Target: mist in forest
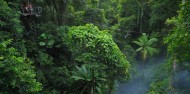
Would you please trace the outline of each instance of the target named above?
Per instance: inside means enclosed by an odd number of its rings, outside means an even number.
[[[190,90],[190,83],[189,85],[190,81],[190,72],[187,70],[181,70],[176,72],[172,75],[174,75],[173,78],[173,84],[174,92],[178,94],[188,94],[190,92],[189,88]]]
[[[156,68],[159,68],[159,65],[160,67],[164,60],[164,58],[162,57],[156,57],[158,58],[153,58],[149,60],[146,63],[145,61],[145,65],[144,70],[142,66],[143,66],[142,62],[139,61],[136,65],[132,66],[135,68],[135,71],[131,74],[132,76],[130,80],[128,82],[124,83],[119,83],[116,91],[115,94],[147,94],[148,89],[150,84],[153,79],[153,78]]]
[[[151,59],[145,63],[145,67],[143,71],[143,65],[140,61],[135,65],[133,66],[135,70],[131,75],[132,75],[130,80],[128,82],[124,83],[118,83],[118,86],[114,94],[148,94],[149,87],[150,85],[154,80],[154,78],[156,71],[157,70],[162,71],[158,73],[163,73],[166,71],[159,69],[164,62],[165,62],[165,58],[163,57],[159,57]],[[173,86],[173,90],[168,92],[168,94],[188,94],[190,86],[189,81],[190,83],[190,72],[187,70],[182,70],[183,68],[180,69],[181,66],[178,66],[178,70],[173,73]]]

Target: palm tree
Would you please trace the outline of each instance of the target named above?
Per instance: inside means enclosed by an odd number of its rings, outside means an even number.
[[[142,35],[139,39],[138,37],[138,41],[132,41],[139,46],[141,46],[135,51],[138,52],[140,51],[142,55],[143,61],[143,66],[144,68],[144,63],[147,57],[147,55],[148,55],[152,56],[154,53],[158,53],[158,50],[157,49],[153,47],[155,42],[159,41],[158,40],[157,38],[152,38],[148,39],[148,35],[147,37],[146,33],[142,33]]]
[[[138,41],[132,41],[139,46],[141,46],[135,51],[138,52],[140,51],[142,55],[143,63],[143,73],[142,71],[143,75],[142,73],[143,77],[143,82],[145,78],[144,70],[145,66],[145,61],[147,57],[147,55],[148,55],[152,56],[153,54],[158,52],[158,50],[153,47],[155,42],[159,41],[156,39],[158,38],[152,38],[148,39],[148,35],[147,37],[146,33],[142,33],[142,35],[139,39],[138,37]]]
[[[158,50],[157,49],[153,47],[155,42],[159,41],[158,40],[157,38],[152,38],[148,39],[148,35],[147,37],[146,33],[142,33],[142,35],[139,39],[138,37],[138,41],[132,41],[139,46],[141,46],[135,51],[138,52],[140,51],[142,55],[143,63],[143,78],[145,78],[144,71],[145,64],[144,66],[145,63],[145,59],[146,61],[147,55],[148,55],[152,56],[154,53],[158,53]]]

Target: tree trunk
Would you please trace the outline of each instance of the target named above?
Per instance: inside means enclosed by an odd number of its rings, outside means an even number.
[[[145,58],[143,61],[143,70],[142,68],[143,76],[143,82],[145,78],[145,70],[144,72],[145,68]]]
[[[58,1],[52,0],[53,8],[54,8],[56,13],[55,12],[56,16],[56,21],[57,19],[56,23],[57,21],[57,25],[61,26],[61,25],[65,24],[65,20],[63,19],[66,17],[63,16],[66,10],[67,5],[65,1],[61,0]]]
[[[143,4],[140,6],[142,7],[141,10],[141,16],[140,27],[140,31],[142,34],[142,30],[143,18],[143,10],[144,12]]]
[[[169,87],[170,88],[172,93],[175,93],[175,86],[174,88],[175,83],[174,81],[175,79],[176,64],[176,60],[175,57],[172,63],[172,73],[170,78]]]
[[[94,67],[92,67],[92,89],[91,94],[94,94],[95,88],[95,82],[94,71]]]
[[[108,94],[111,94],[112,92],[112,87],[110,87],[109,90]]]
[[[139,25],[140,15],[139,17],[140,13],[140,8],[138,6],[138,10],[137,19],[137,26],[139,30]]]

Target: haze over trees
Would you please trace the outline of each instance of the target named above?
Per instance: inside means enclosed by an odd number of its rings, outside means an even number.
[[[112,94],[119,88],[118,83],[128,83],[133,77],[133,73],[135,70],[135,65],[141,66],[142,62],[146,64],[145,62],[151,63],[152,58],[163,57],[166,59],[162,64],[158,70],[154,70],[155,75],[150,82],[148,90],[143,94],[166,94],[170,93],[175,94],[186,94],[190,93],[188,82],[190,65],[190,26],[190,1],[186,0],[0,0],[0,94]],[[183,74],[183,84],[181,81],[180,74]]]

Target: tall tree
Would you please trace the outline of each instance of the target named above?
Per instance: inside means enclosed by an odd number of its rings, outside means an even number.
[[[80,65],[86,64],[89,66],[95,66],[94,68],[99,75],[105,79],[106,79],[106,83],[102,84],[101,83],[102,87],[107,87],[104,85],[108,85],[107,90],[109,90],[109,94],[110,94],[112,90],[114,85],[114,81],[119,80],[119,81],[123,80],[127,80],[129,76],[129,73],[130,65],[126,58],[121,52],[117,46],[114,42],[110,34],[106,31],[101,31],[95,26],[91,24],[84,25],[86,26],[71,27],[68,33],[66,43],[72,53],[72,57],[73,57],[77,65],[82,66]]]
[[[181,4],[181,9],[180,9],[178,17],[176,18],[171,19],[166,22],[171,26],[172,24],[173,28],[171,31],[170,31],[168,36],[166,37],[165,38],[165,43],[169,44],[168,45],[168,52],[172,55],[173,59],[174,57],[180,61],[188,61],[190,58],[189,54],[190,48],[189,42],[190,36],[189,29],[190,29],[189,25],[190,20],[188,19],[190,19],[189,14],[190,16],[188,8],[190,8],[190,2],[188,1],[184,2],[186,3]],[[181,50],[182,49],[184,50]]]
[[[155,38],[151,38],[149,39],[147,35],[145,34],[147,33],[142,33],[142,35],[139,39],[138,37],[138,41],[132,41],[140,47],[136,50],[137,52],[140,51],[141,52],[143,61],[145,61],[147,57],[147,55],[148,55],[152,56],[153,54],[158,52],[158,51],[155,47],[154,49],[154,45],[157,41],[157,39]]]

